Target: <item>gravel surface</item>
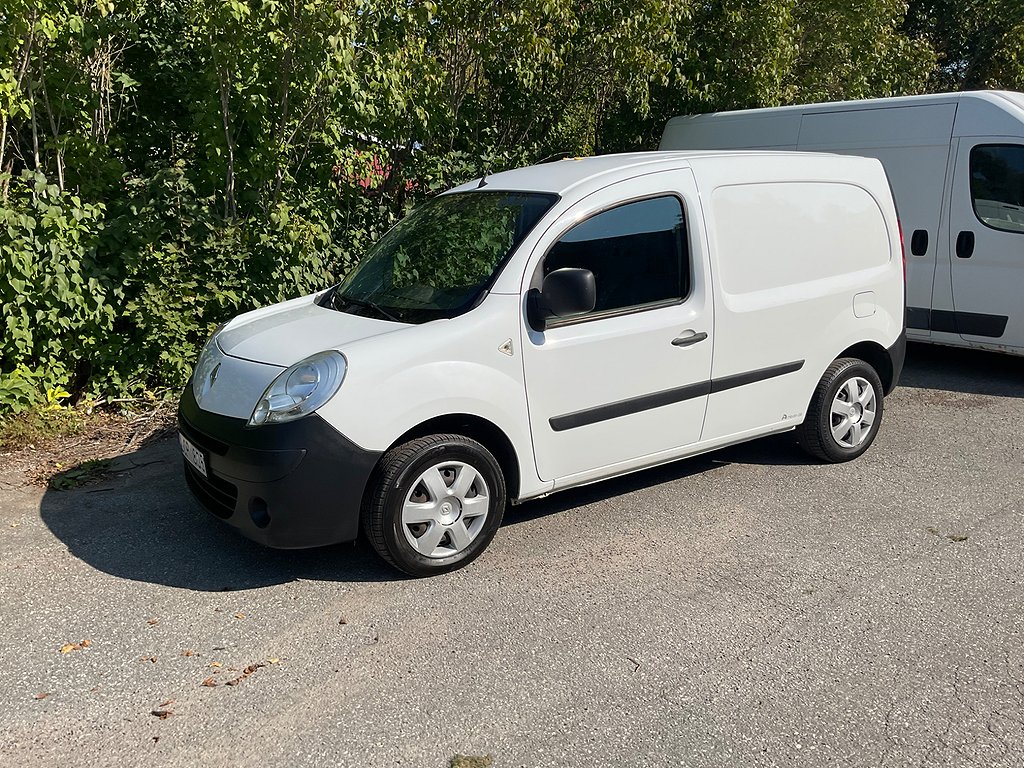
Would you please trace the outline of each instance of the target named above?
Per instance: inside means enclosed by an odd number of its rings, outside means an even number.
[[[912,345],[902,387],[888,401],[882,433],[869,453],[850,465],[824,466],[807,461],[782,435],[512,508],[487,554],[462,572],[426,580],[405,580],[383,566],[362,543],[304,552],[274,552],[249,543],[202,513],[184,488],[176,444],[166,439],[117,460],[115,473],[98,486],[62,491],[5,485],[0,504],[0,764],[12,766],[448,766],[454,755],[492,756],[494,766],[777,766],[1024,765],[1024,476],[1024,359]]]

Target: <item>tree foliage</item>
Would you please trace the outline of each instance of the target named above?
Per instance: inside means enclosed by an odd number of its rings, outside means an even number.
[[[0,348],[0,408],[21,407],[46,388],[66,387],[74,393],[126,393],[182,385],[196,351],[211,328],[234,313],[337,281],[411,205],[457,182],[557,153],[580,154],[652,147],[671,114],[917,92],[930,87],[1023,87],[1024,29],[1017,0],[914,0],[862,0],[852,5],[826,0],[635,0],[496,0],[492,2],[408,0],[4,0],[0,5],[0,292],[3,302]]]

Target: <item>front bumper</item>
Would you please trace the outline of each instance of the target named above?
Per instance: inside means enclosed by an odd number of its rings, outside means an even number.
[[[191,492],[210,513],[238,529],[245,536],[267,546],[277,548],[306,548],[354,540],[358,534],[361,503],[366,486],[381,453],[363,449],[351,442],[315,413],[292,422],[249,427],[246,421],[200,410],[189,382],[181,398],[178,414],[179,431],[206,454],[207,478],[185,461],[185,476]]]

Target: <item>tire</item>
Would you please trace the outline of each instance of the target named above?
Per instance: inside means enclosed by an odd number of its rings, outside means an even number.
[[[884,394],[880,378],[874,368],[864,361],[854,358],[840,358],[833,362],[824,373],[815,390],[804,421],[796,430],[798,444],[809,454],[823,461],[834,463],[849,461],[862,455],[875,439],[882,421],[884,406]]]
[[[480,443],[462,436],[451,434],[435,434],[411,440],[388,451],[383,457],[374,474],[363,506],[362,521],[364,532],[377,553],[392,566],[412,576],[421,577],[449,572],[466,566],[483,552],[500,526],[506,504],[507,493],[503,473],[493,455]]]

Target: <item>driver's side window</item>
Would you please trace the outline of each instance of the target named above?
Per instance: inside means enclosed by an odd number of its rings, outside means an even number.
[[[973,146],[970,155],[970,179],[972,203],[976,214],[980,221],[991,228],[1012,232],[1024,232],[1024,145],[1003,144]]]
[[[543,263],[543,275],[564,267],[577,267],[589,270],[595,275],[597,301],[593,311],[572,321],[676,302],[685,298],[689,290],[689,263],[684,211],[680,199],[673,194],[631,202],[596,214],[567,231],[548,252]]]

